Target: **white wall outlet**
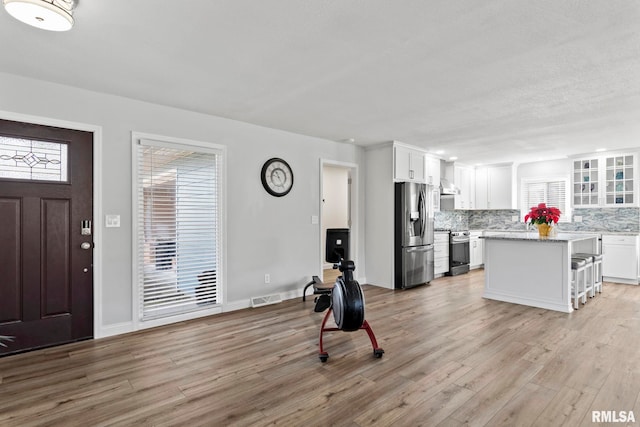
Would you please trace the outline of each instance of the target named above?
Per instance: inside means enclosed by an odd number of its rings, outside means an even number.
[[[264,275],[264,282],[265,284],[269,284],[270,282],[270,273],[269,275],[268,273]]]
[[[519,216],[517,215],[513,215],[511,218],[512,222],[518,222],[519,220]]]
[[[576,216],[578,215],[574,216],[574,222],[582,222],[582,216]]]
[[[319,217],[316,215],[312,215],[311,218],[311,224],[319,224]]]

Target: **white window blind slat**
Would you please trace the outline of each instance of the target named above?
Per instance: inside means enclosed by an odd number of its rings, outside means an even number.
[[[545,203],[549,206],[557,207],[562,211],[559,222],[569,222],[571,217],[570,210],[570,205],[567,194],[568,179],[561,179],[538,180],[532,181],[523,181],[522,186],[521,209],[521,213],[523,217],[528,213],[531,207],[536,206],[540,203]]]
[[[187,146],[160,141],[141,140],[137,147],[137,230],[137,257],[139,300],[139,316],[142,321],[207,308],[220,302],[219,269],[220,174],[222,158],[221,153],[216,150],[193,146]]]

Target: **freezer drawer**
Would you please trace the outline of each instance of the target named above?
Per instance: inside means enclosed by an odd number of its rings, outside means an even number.
[[[427,245],[405,248],[402,251],[402,288],[407,288],[428,283],[433,279],[434,271],[434,250],[433,245]]]

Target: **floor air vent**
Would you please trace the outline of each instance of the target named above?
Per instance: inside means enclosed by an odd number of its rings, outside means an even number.
[[[282,302],[282,300],[279,294],[275,294],[273,295],[262,296],[256,297],[252,297],[251,300],[251,306],[254,307],[258,307]]]

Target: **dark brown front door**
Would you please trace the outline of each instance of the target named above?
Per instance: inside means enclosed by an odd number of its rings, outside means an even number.
[[[93,225],[92,221],[93,203],[93,134],[88,132],[0,120],[0,336],[12,336],[14,341],[2,340],[7,347],[0,346],[1,355],[89,338],[93,337]],[[81,228],[83,221],[91,221],[91,234],[83,234]]]

